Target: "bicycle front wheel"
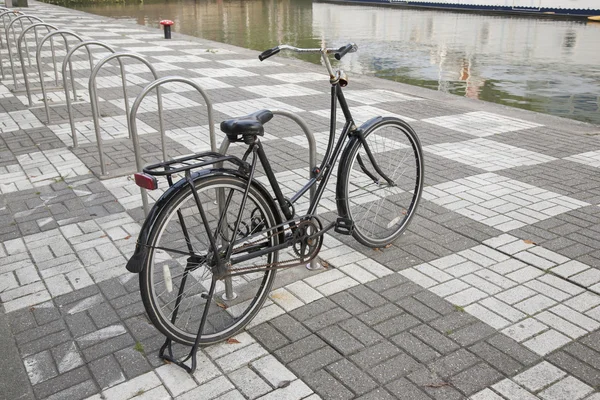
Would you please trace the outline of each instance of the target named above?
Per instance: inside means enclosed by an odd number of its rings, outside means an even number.
[[[338,210],[341,216],[346,216],[353,221],[353,237],[364,245],[375,248],[386,246],[394,240],[404,231],[415,214],[422,192],[424,177],[424,165],[421,144],[414,130],[405,122],[396,118],[386,117],[371,123],[366,123],[363,134],[368,147],[378,167],[393,183],[387,182],[376,170],[358,137],[348,145],[339,167],[337,188]]]
[[[209,290],[213,277],[209,260],[214,258],[208,235],[212,235],[223,253],[228,245],[237,240],[238,247],[249,246],[255,250],[264,249],[278,244],[278,235],[267,229],[278,224],[272,202],[256,185],[251,184],[245,205],[241,213],[242,200],[247,181],[241,178],[225,175],[196,178],[195,186],[209,226],[208,233],[200,214],[191,187],[187,185],[163,207],[154,224],[148,239],[149,254],[140,277],[140,288],[144,305],[148,315],[156,328],[172,340],[189,345],[194,343],[207,302]],[[215,292],[211,300],[200,343],[204,345],[221,341],[235,335],[256,315],[267,297],[275,277],[275,270],[257,271],[254,267],[277,262],[277,252],[260,256],[231,266],[231,270],[246,271],[243,275],[231,276],[217,281]],[[249,238],[248,242],[261,243],[250,245],[242,239],[258,232],[266,232]],[[240,222],[237,232],[233,231],[239,214]]]

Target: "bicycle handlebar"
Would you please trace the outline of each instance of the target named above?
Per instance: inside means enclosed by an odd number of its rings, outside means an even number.
[[[268,50],[263,51],[258,57],[260,61],[262,61],[278,53],[282,50],[286,50],[301,53],[335,53],[335,57],[338,61],[345,55],[350,52],[355,52],[358,50],[358,46],[353,43],[348,44],[339,48],[298,48],[293,46],[285,45],[280,45]]]
[[[342,57],[352,50],[353,50],[356,45],[352,43],[342,47],[336,52],[334,56],[337,60],[341,60]],[[354,51],[355,51],[358,49],[356,48]]]

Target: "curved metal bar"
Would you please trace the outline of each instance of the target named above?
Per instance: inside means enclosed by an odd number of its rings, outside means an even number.
[[[10,16],[19,15],[19,14],[23,15],[23,13],[19,11],[11,10],[3,12],[0,13],[0,17],[2,20],[5,29],[6,31],[6,23],[5,16]],[[5,77],[1,55],[1,51],[0,53],[0,70],[3,80]],[[0,34],[0,48],[3,47],[2,36],[4,36]],[[8,48],[8,41],[9,43],[8,37],[6,37],[6,45]]]
[[[17,81],[15,73],[14,61],[13,61],[10,43],[8,39],[10,30],[16,21],[20,21],[22,26],[23,20],[26,19],[30,22],[32,26],[37,25],[31,21],[37,21],[42,24],[44,21],[37,17],[26,15],[21,15],[21,16],[14,18],[9,24],[5,31],[6,35],[8,55],[11,67],[15,88],[13,89],[17,90]],[[18,47],[19,45],[16,37],[16,33],[13,28],[13,39],[15,43]],[[29,58],[29,49],[26,41],[26,47],[28,56]],[[23,29],[19,38],[20,39],[25,31],[28,29]],[[23,66],[23,61],[20,56],[20,62]],[[20,50],[18,50],[20,55]]]
[[[89,81],[89,86],[90,100],[92,108],[92,113],[98,148],[101,173],[104,177],[106,174],[106,168],[104,162],[104,155],[100,128],[99,119],[99,110],[96,83],[96,76],[104,64],[114,59],[119,59],[127,57],[132,58],[145,64],[151,71],[155,79],[159,79],[155,69],[150,62],[140,55],[135,53],[116,53],[107,56],[97,63],[92,72]],[[124,102],[127,124],[130,137],[132,137],[132,129],[130,123],[130,113],[128,103],[126,73],[123,65],[121,62],[121,75],[123,84]],[[164,130],[162,116],[162,101],[159,90],[157,88],[157,102],[161,135],[163,135]],[[136,144],[134,141],[134,149]]]
[[[64,30],[59,30],[57,31],[51,32],[45,35],[37,46],[36,53],[36,60],[42,93],[42,97],[44,102],[47,119],[47,123],[50,123],[50,109],[48,100],[46,94],[44,79],[42,72],[41,50],[44,44],[47,40],[51,39],[56,35],[61,35],[64,41],[65,46],[67,53],[69,50],[67,36],[71,36],[77,38],[80,42],[84,41],[82,37],[72,31]],[[52,48],[54,72],[55,72],[55,80],[58,86],[58,71],[54,55],[55,55],[54,49]],[[72,80],[73,78],[72,64],[68,60],[71,76]],[[31,94],[29,91],[27,93],[30,105],[31,103],[32,105]],[[66,84],[63,78],[63,88]],[[66,64],[66,60],[63,60],[63,65]],[[74,87],[74,82],[72,82]]]
[[[282,110],[270,110],[275,115],[280,115],[289,118],[298,124],[303,131],[307,138],[309,147],[309,179],[316,176],[315,172],[317,167],[317,159],[316,142],[313,134],[305,120],[298,115],[288,111]],[[310,263],[307,268],[312,270],[321,268],[320,259],[317,255]],[[219,149],[219,153],[224,154],[228,151],[230,143],[227,137],[225,137]],[[316,191],[316,187],[314,184],[309,190],[309,194],[311,202],[314,197]],[[227,287],[227,281],[226,284],[226,291]]]
[[[30,91],[29,82],[27,75],[25,64],[23,61],[22,47],[21,44],[27,32],[32,29],[37,33],[37,27],[46,27],[49,33],[51,29],[58,30],[54,25],[49,24],[41,22],[41,23],[33,24],[22,31],[18,39],[17,44],[17,49],[22,70],[23,74],[23,78],[25,83],[26,90],[29,95]],[[15,73],[13,68],[13,74],[14,85],[15,92],[18,86]],[[28,96],[29,100],[29,105],[31,108],[32,104],[31,97]],[[12,59],[11,61],[11,67],[12,65]]]
[[[175,76],[161,78],[154,81],[147,85],[137,97],[133,103],[129,117],[130,121],[129,123],[131,135],[134,147],[136,166],[137,171],[141,172],[143,168],[140,152],[136,118],[139,107],[142,102],[149,92],[155,89],[157,90],[157,97],[159,94],[159,87],[164,84],[176,82],[190,85],[200,93],[204,99],[206,104],[209,123],[209,136],[211,147],[211,151],[216,151],[216,139],[214,129],[213,110],[212,103],[204,90],[195,82],[187,78]],[[159,113],[160,129],[163,160],[167,159],[167,155],[164,130],[161,110],[159,107]],[[144,211],[148,215],[148,199],[145,189],[141,188],[141,193]]]
[[[4,9],[4,11],[0,11],[0,18],[3,23],[5,31],[6,29],[6,25],[5,16],[8,15],[8,16],[15,15],[19,15],[19,14],[23,15],[25,14],[20,11],[7,9]],[[2,35],[0,35],[0,46],[3,46],[2,39]],[[7,40],[8,42],[8,37]]]
[[[67,62],[70,67],[71,83],[73,90],[73,101],[76,101],[76,92],[73,74],[71,66],[71,58],[74,53],[82,47],[85,47],[88,54],[90,66],[90,72],[94,69],[93,61],[93,57],[90,51],[89,46],[95,45],[103,47],[113,53],[116,51],[109,45],[98,41],[86,41],[77,44],[70,50],[68,52],[63,62],[62,69],[62,77],[64,85],[66,103],[73,143],[73,147],[77,148],[78,144],[74,120],[71,108],[71,103],[69,93],[68,81],[66,77],[67,70],[66,72]],[[120,59],[118,63],[122,63]]]

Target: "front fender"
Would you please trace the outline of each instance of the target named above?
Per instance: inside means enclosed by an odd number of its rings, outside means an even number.
[[[156,202],[150,211],[143,224],[136,243],[136,247],[134,253],[127,263],[126,268],[129,272],[136,273],[142,272],[148,252],[148,239],[154,225],[160,213],[163,209],[180,190],[182,190],[183,186],[188,184],[185,179],[181,179],[172,186],[168,188]],[[211,176],[223,175],[235,176],[247,180],[248,176],[236,170],[221,168],[215,168],[197,171],[191,175],[194,182],[198,179]],[[266,199],[272,199],[267,190],[261,183],[254,180],[253,183],[262,193]],[[281,223],[281,217],[272,203],[277,225]]]

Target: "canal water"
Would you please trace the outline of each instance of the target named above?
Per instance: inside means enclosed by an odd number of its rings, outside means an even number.
[[[146,0],[134,3],[82,5],[64,4],[88,12],[135,21],[140,24],[156,27],[161,19],[175,20],[174,31],[257,50],[262,50],[284,43],[302,47],[318,47],[324,42],[333,47],[353,41],[359,45],[359,52],[343,58],[343,68],[349,72],[371,75],[454,94],[593,123],[600,124],[600,23],[566,20],[521,17],[324,3],[307,0]],[[302,57],[308,61],[319,62],[318,58]]]

